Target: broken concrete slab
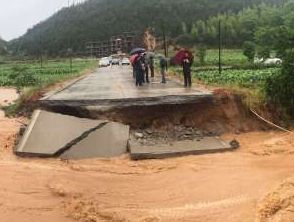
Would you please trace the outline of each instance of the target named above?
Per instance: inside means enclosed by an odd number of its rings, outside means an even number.
[[[129,126],[124,125],[118,123],[110,122],[106,124],[106,125],[92,133],[86,138],[73,146],[68,150],[63,153],[60,157],[64,159],[83,159],[97,157],[105,157],[105,158],[118,156],[123,154],[127,152],[127,149],[129,137],[129,130],[130,132]]]
[[[127,152],[127,149],[129,137],[129,126],[118,123],[106,121],[85,119],[38,110],[34,112],[32,120],[15,151],[16,154],[23,156],[50,157],[60,157],[66,159],[79,159],[101,157],[112,157],[120,155]]]
[[[16,148],[15,153],[19,155],[23,155],[43,157],[50,157],[55,155],[61,150],[66,149],[77,141],[91,133],[93,131],[107,123],[109,121],[94,120],[77,118],[72,116],[68,116],[50,112],[38,110],[34,112],[34,113],[30,124],[26,130],[24,136],[21,138],[20,142]]]
[[[159,144],[152,146],[146,146],[135,143],[130,142],[130,153],[131,159],[135,160],[150,159],[161,159],[165,158],[182,156],[187,155],[191,155],[206,154],[220,152],[228,151],[232,151],[238,147],[238,144],[234,144],[230,142],[226,142],[216,137],[205,137],[198,140],[193,140],[177,141],[170,143],[163,144]]]

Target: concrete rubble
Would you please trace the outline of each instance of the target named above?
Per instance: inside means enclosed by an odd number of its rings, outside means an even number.
[[[161,131],[157,132],[151,129],[130,132],[130,127],[122,124],[105,120],[94,120],[83,118],[79,118],[71,116],[39,110],[34,112],[31,122],[25,131],[18,145],[15,150],[15,153],[20,156],[41,157],[58,157],[64,159],[72,159],[107,158],[119,156],[130,151],[130,157],[134,160],[164,158],[187,155],[203,154],[227,151],[232,151],[238,147],[238,143],[225,142],[211,134],[192,127],[176,126],[171,131]]]
[[[15,154],[22,156],[51,157],[73,158],[75,159],[101,157],[110,157],[119,155],[127,152],[127,148],[129,137],[129,127],[121,124],[107,121],[86,119],[38,110],[34,112],[30,125],[27,128],[24,134],[15,150]]]
[[[125,125],[112,122],[110,122],[100,129],[95,131],[91,134],[85,139],[76,144],[62,154],[60,158],[69,159],[82,159],[96,157],[113,157],[121,155],[127,152],[127,142],[129,138],[129,127]]]
[[[152,146],[150,145],[143,145],[135,141],[130,141],[130,155],[132,160],[155,159],[160,159],[174,157],[189,155],[193,155],[206,154],[220,152],[228,151],[232,151],[239,147],[238,141],[226,142],[217,137],[204,137],[196,140],[191,140],[173,141],[173,142],[157,144]]]

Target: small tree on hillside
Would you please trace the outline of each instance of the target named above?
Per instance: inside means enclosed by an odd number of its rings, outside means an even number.
[[[243,54],[247,57],[249,62],[253,62],[254,61],[255,53],[255,43],[250,41],[246,41],[245,43],[244,41],[243,48]]]

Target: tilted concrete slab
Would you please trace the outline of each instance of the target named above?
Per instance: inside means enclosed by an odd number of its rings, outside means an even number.
[[[153,146],[142,146],[136,143],[130,143],[130,151],[131,159],[135,160],[150,159],[160,159],[188,155],[206,154],[220,152],[228,151],[232,151],[237,148],[230,143],[221,140],[221,139],[214,137],[205,137],[197,141],[195,140],[178,141],[168,144],[160,144]]]
[[[183,85],[173,80],[168,80],[167,84],[161,84],[159,76],[152,80],[150,84],[146,84],[142,87],[136,87],[132,75],[132,69],[125,67],[113,67],[111,68],[102,68],[58,92],[50,96],[48,96],[40,100],[40,103],[44,106],[48,107],[53,106],[86,106],[109,107],[114,107],[143,106],[169,104],[183,104],[212,99],[213,95],[210,91],[196,88],[184,88]]]
[[[26,131],[15,151],[19,155],[24,155],[44,157],[49,157],[55,155],[62,150],[66,150],[70,146],[97,129],[103,126],[107,121],[94,120],[78,118],[39,110],[34,112],[31,122]]]
[[[109,122],[101,128],[96,130],[92,133],[86,138],[73,146],[68,150],[63,153],[60,157],[66,159],[82,159],[100,157],[115,157],[123,154],[127,152],[127,148],[128,144],[130,130],[128,126],[122,124],[111,122]]]

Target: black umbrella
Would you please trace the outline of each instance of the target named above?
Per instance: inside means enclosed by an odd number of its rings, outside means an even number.
[[[147,51],[143,48],[135,48],[131,50],[130,55],[132,55],[146,52]]]

